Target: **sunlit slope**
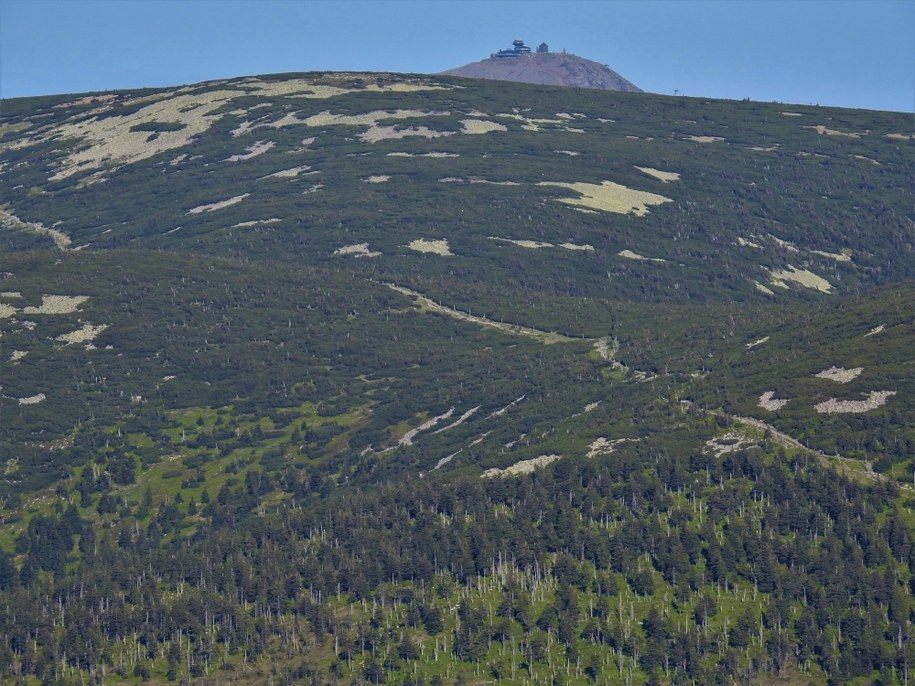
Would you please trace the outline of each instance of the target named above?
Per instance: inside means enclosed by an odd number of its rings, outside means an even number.
[[[477,282],[542,292],[655,301],[789,301],[829,297],[915,275],[912,234],[911,119],[901,114],[606,92],[416,76],[303,74],[230,80],[166,90],[9,100],[3,102],[0,179],[2,235],[7,250],[43,246],[67,250],[132,246],[284,260],[341,267],[352,272],[402,282],[425,278],[439,285],[438,298]]]

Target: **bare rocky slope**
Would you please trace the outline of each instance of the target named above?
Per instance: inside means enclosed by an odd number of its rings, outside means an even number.
[[[497,58],[493,57],[443,72],[448,75],[525,83],[632,92],[643,92],[638,87],[605,65],[569,53],[530,53],[508,58]]]

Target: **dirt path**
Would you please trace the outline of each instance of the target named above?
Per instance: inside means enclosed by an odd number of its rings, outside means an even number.
[[[882,474],[872,471],[869,464],[866,470],[862,470],[854,464],[854,460],[837,454],[829,455],[821,451],[810,449],[799,441],[775,428],[771,425],[757,419],[733,415],[729,415],[731,420],[751,426],[764,432],[768,431],[771,439],[778,445],[803,451],[818,460],[821,464],[835,468],[847,476],[863,478],[872,481],[884,483],[892,483],[903,489],[912,490],[912,485],[903,484]]]

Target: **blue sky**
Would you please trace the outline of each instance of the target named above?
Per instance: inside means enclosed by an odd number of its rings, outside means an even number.
[[[0,0],[0,93],[3,97],[182,84],[223,77],[292,71],[345,70],[436,72],[481,59],[517,38],[605,63],[644,90],[662,93],[904,111],[915,112],[915,1],[911,0],[369,0],[92,0]]]

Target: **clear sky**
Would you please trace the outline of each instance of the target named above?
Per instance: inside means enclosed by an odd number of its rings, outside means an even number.
[[[437,72],[482,59],[517,38],[604,63],[648,92],[915,112],[915,0],[148,0],[0,0],[0,93],[2,97],[186,84],[214,78],[293,71],[346,70]]]

